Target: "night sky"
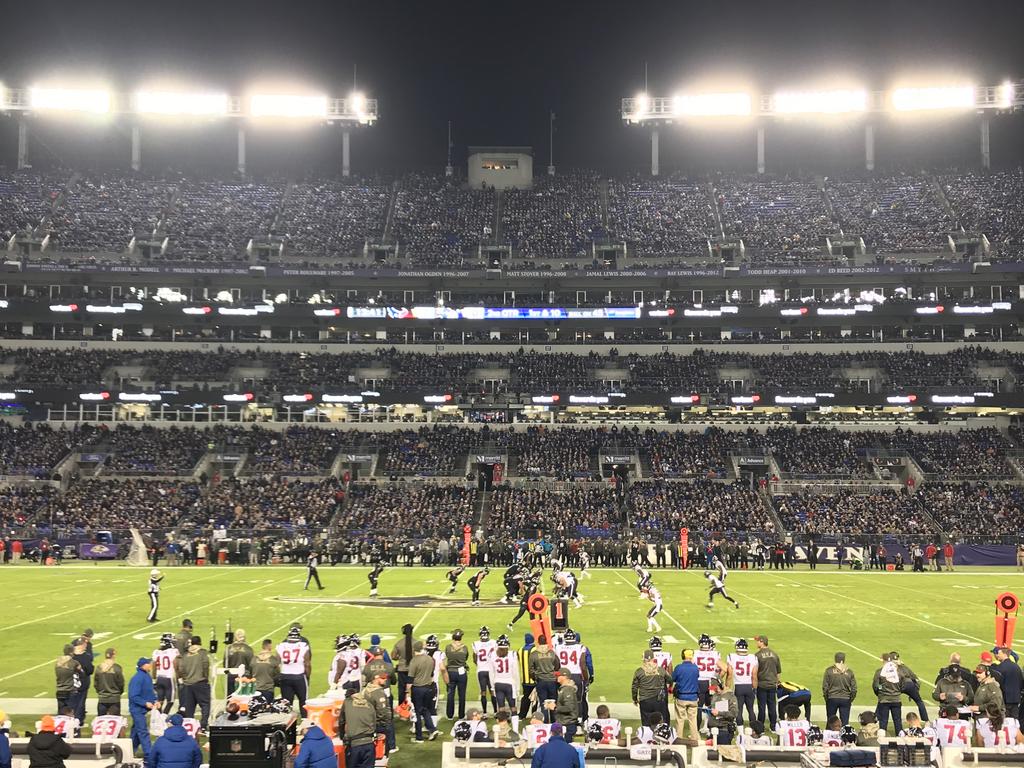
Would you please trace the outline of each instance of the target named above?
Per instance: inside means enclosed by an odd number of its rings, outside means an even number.
[[[395,173],[413,169],[440,171],[444,166],[447,120],[455,124],[456,162],[464,162],[466,144],[533,145],[540,169],[547,163],[549,110],[557,112],[556,165],[620,170],[645,168],[649,151],[645,133],[621,125],[618,100],[642,89],[646,61],[651,92],[669,94],[690,84],[745,85],[758,92],[843,78],[882,90],[902,76],[931,75],[935,81],[998,83],[1007,77],[1024,78],[1024,2],[927,0],[882,2],[844,0],[736,2],[396,2],[277,2],[220,0],[52,2],[39,1],[9,6],[0,58],[0,79],[9,85],[92,76],[127,92],[151,80],[176,77],[191,85],[242,92],[252,83],[304,84],[340,96],[351,90],[354,65],[360,89],[380,100],[380,124],[354,136],[352,161],[358,173]],[[910,132],[904,127],[880,130],[880,165],[927,163],[954,165],[977,162],[976,123],[969,119]],[[856,125],[811,130],[801,126],[769,130],[769,162],[828,170],[858,161],[860,134]],[[127,163],[123,125],[69,131],[67,125],[46,125],[35,132],[32,151],[36,164]],[[752,129],[677,131],[662,138],[665,168],[752,167]],[[273,172],[280,165],[316,172],[339,158],[337,133],[321,129],[315,133],[266,131],[251,142],[251,166]],[[228,130],[154,130],[143,139],[147,164],[232,164],[234,142]],[[996,165],[1016,164],[1024,152],[1022,120],[1015,116],[993,124],[993,158]],[[0,127],[0,163],[12,162],[12,120]]]

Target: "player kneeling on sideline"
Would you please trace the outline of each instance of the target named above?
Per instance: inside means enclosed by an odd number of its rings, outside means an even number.
[[[488,731],[486,722],[482,719],[482,712],[476,708],[469,708],[466,713],[466,717],[457,721],[453,726],[450,734],[453,739],[460,742],[487,742],[491,741]]]
[[[625,746],[625,738],[622,732],[621,721],[610,716],[608,705],[599,705],[596,710],[597,717],[589,721],[587,732],[587,741],[603,745],[610,745]]]

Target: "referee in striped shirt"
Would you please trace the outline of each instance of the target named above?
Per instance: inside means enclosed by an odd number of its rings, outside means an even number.
[[[524,721],[528,714],[531,704],[531,695],[535,686],[529,670],[529,662],[530,654],[534,646],[534,636],[527,632],[524,636],[524,646],[517,651],[520,676],[521,698],[520,696],[519,718]]]

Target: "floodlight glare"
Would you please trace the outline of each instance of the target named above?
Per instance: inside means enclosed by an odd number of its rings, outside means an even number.
[[[327,116],[328,101],[326,96],[285,94],[254,94],[251,100],[250,114],[255,117],[315,118],[321,118]]]
[[[1015,93],[1014,84],[1009,81],[1005,81],[999,88],[999,98],[998,107],[1006,109],[1011,107],[1012,105]],[[0,94],[2,94],[2,90],[0,90]]]
[[[634,102],[635,108],[635,116],[639,118],[646,116],[650,108],[650,98],[646,92],[642,92],[636,95]]]
[[[892,93],[892,105],[895,110],[901,111],[960,109],[968,109],[973,107],[975,103],[975,87],[970,85],[917,88],[897,88]]]
[[[834,114],[866,111],[868,103],[867,91],[862,90],[832,90],[828,91],[789,91],[776,93],[773,98],[775,112],[785,114],[811,113]]]
[[[349,95],[349,107],[352,113],[359,115],[363,115],[366,110],[366,98],[364,94],[357,91]]]
[[[673,114],[684,116],[738,116],[749,115],[751,111],[751,98],[748,93],[736,92],[720,93],[682,94],[676,95],[673,100]]]
[[[70,111],[101,113],[110,112],[111,97],[109,92],[101,90],[88,90],[33,87],[29,89],[30,105],[32,109],[41,110]]]
[[[197,93],[158,91],[140,91],[135,94],[135,111],[144,114],[179,115],[225,115],[228,109],[228,98],[227,94],[209,93]]]

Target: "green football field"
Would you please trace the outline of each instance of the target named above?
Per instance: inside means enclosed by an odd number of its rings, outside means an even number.
[[[313,647],[312,694],[323,692],[336,634],[360,633],[367,647],[370,634],[380,634],[390,650],[405,623],[414,624],[418,638],[437,633],[443,640],[457,627],[472,641],[483,624],[497,637],[514,614],[515,607],[496,604],[502,593],[499,569],[484,583],[484,605],[471,608],[465,583],[449,598],[443,568],[388,568],[380,578],[380,599],[369,600],[366,567],[322,567],[323,592],[303,592],[304,569],[290,566],[166,568],[158,624],[146,624],[148,568],[89,565],[50,567],[22,565],[0,568],[3,617],[0,621],[0,707],[12,715],[16,727],[24,728],[54,699],[53,663],[63,644],[89,626],[96,632],[96,653],[113,644],[129,677],[138,656],[150,654],[162,632],[177,630],[186,616],[207,641],[212,629],[222,642],[227,619],[235,629],[244,628],[252,646],[267,636],[279,642],[293,621],[299,620]],[[697,636],[705,632],[715,637],[724,656],[738,637],[766,634],[783,661],[783,678],[809,687],[819,705],[821,676],[836,650],[844,650],[863,690],[853,710],[874,707],[869,684],[880,652],[898,650],[906,663],[929,683],[952,651],[962,652],[965,664],[973,664],[994,639],[994,599],[1002,590],[1024,590],[1024,579],[1010,568],[921,574],[837,571],[830,565],[816,570],[731,572],[726,587],[741,604],[740,610],[718,599],[712,611],[705,608],[707,589],[700,571],[654,571],[654,579],[664,596],[665,610],[659,617],[667,649],[678,659],[681,647],[693,647]],[[590,694],[591,708],[602,702],[622,705],[630,701],[630,680],[647,642],[645,614],[650,604],[638,598],[633,574],[628,570],[597,569],[580,585],[587,604],[570,612],[571,623],[593,652],[596,675]],[[438,743],[414,746],[401,726],[395,768],[437,763]],[[510,635],[517,648],[529,626],[524,618]],[[474,678],[470,678],[469,700],[479,704]],[[451,725],[442,719],[441,728],[446,734]],[[90,718],[96,703],[90,697]]]

